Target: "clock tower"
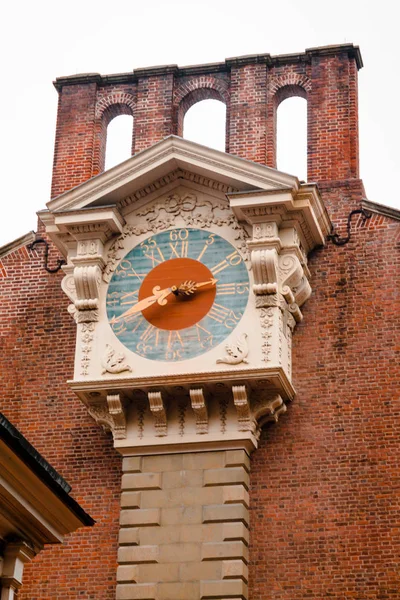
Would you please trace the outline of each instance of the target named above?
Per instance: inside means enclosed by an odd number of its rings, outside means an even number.
[[[247,598],[248,572],[250,456],[257,447],[261,428],[267,421],[277,421],[295,395],[292,379],[292,332],[302,317],[301,307],[312,292],[306,258],[311,250],[323,244],[332,226],[316,185],[300,183],[297,178],[249,161],[170,136],[118,166],[53,199],[40,215],[52,240],[66,258],[62,287],[70,300],[69,311],[77,324],[74,376],[69,384],[98,424],[113,435],[114,447],[123,455],[117,586],[117,600],[146,599]]]

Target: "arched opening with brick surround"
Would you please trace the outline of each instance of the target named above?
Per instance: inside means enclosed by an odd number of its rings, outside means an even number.
[[[303,99],[307,101],[306,116],[306,147],[305,151],[307,152],[309,141],[308,95],[311,90],[311,82],[307,77],[293,73],[290,73],[285,76],[274,78],[269,82],[268,89],[267,118],[268,127],[267,130],[267,165],[284,170],[287,169],[281,165],[278,165],[277,152],[278,118],[278,109],[282,103],[290,99]],[[285,113],[289,104],[285,104],[280,113]],[[296,104],[300,114],[305,111],[299,108],[303,104]],[[294,114],[293,118],[295,121],[296,117]],[[304,175],[306,179],[306,173]]]
[[[133,121],[135,102],[133,97],[128,94],[116,94],[105,97],[99,100],[96,106],[95,134],[94,145],[93,176],[105,170],[106,156],[108,142],[107,138],[109,133],[113,137],[114,135],[112,130],[109,132],[109,126],[111,122],[120,117],[132,117],[129,119],[124,119],[126,128],[130,133],[130,153],[119,160],[111,161],[114,165],[128,158],[134,154],[135,140],[135,133],[133,125]],[[118,146],[118,139],[120,136],[116,133],[116,140],[112,141],[113,147]],[[112,129],[119,130],[120,121],[117,126],[113,125]],[[116,149],[111,153],[115,155],[117,151]],[[106,168],[112,166],[111,163]]]
[[[217,100],[213,100],[209,99],[198,102],[189,108],[184,117],[183,130],[183,136],[184,138],[225,152],[226,144],[226,108],[225,104]]]
[[[133,119],[132,115],[119,115],[111,120],[107,127],[105,155],[105,165],[104,169],[107,170],[131,157],[132,153]]]
[[[277,168],[282,171],[295,175],[301,180],[307,180],[307,103],[305,99],[297,96],[287,98],[279,104],[277,111]]]
[[[223,149],[227,150],[228,145],[227,134],[229,127],[229,85],[227,79],[214,76],[206,77],[191,77],[188,81],[184,81],[175,89],[174,94],[173,110],[174,114],[174,127],[177,135],[184,137],[184,124],[185,116],[189,110],[198,103],[208,100],[214,100],[222,102],[226,106],[225,123],[225,143]]]

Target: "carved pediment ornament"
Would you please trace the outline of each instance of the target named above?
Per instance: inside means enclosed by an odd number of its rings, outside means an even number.
[[[220,200],[212,202],[206,199],[200,201],[195,194],[191,193],[180,195],[173,193],[135,212],[137,225],[125,225],[121,234],[111,245],[108,251],[106,266],[103,273],[103,280],[109,282],[113,273],[125,250],[125,240],[132,236],[138,236],[148,233],[156,233],[167,229],[176,225],[176,219],[179,217],[187,227],[205,228],[213,225],[219,227],[228,226],[235,231],[236,246],[240,251],[250,267],[250,255],[246,243],[248,236],[247,232],[238,222],[231,210],[227,201]]]

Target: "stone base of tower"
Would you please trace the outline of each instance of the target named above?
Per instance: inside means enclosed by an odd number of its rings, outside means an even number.
[[[250,460],[245,449],[124,457],[123,465],[117,582],[117,600],[192,600],[236,598],[247,600],[249,521],[249,504],[248,495]]]

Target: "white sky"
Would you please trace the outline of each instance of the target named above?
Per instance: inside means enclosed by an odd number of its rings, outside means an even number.
[[[0,202],[0,246],[36,228],[36,211],[44,208],[49,198],[57,104],[57,94],[51,83],[56,77],[87,72],[111,73],[128,72],[135,68],[166,64],[184,65],[222,61],[228,57],[259,53],[282,54],[303,51],[307,48],[331,44],[352,43],[360,46],[364,64],[359,76],[361,172],[368,198],[373,201],[400,208],[400,194],[395,184],[399,157],[400,127],[398,113],[398,21],[393,0],[338,0],[328,3],[321,0],[241,0],[185,0],[115,0],[109,3],[102,0],[70,0],[66,2],[20,0],[6,3],[2,10],[0,37],[1,69],[0,118],[1,122],[0,159],[2,180]]]

